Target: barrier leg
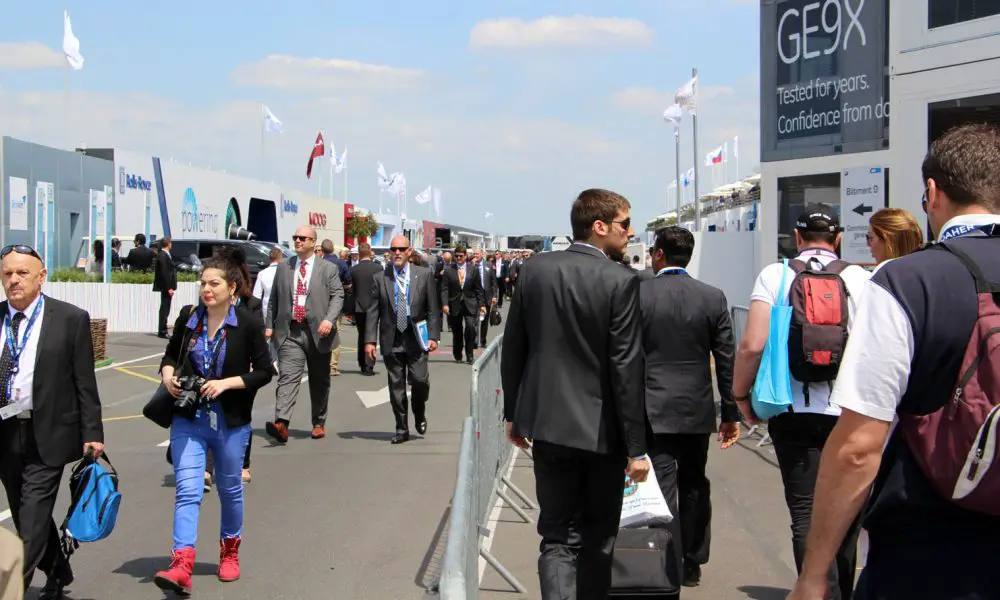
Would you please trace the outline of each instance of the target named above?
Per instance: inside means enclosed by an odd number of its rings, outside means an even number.
[[[480,555],[492,568],[496,570],[501,577],[519,593],[526,594],[527,592],[526,588],[519,582],[515,576],[511,573],[494,557],[487,551],[480,547]]]
[[[760,448],[765,445],[768,445],[772,443],[771,437],[770,437],[769,433],[765,433],[761,438],[760,441],[756,444],[756,448]]]
[[[519,498],[520,498],[529,509],[538,510],[539,508],[526,494],[515,485],[504,475],[501,479],[502,483]]]
[[[519,505],[511,500],[504,491],[498,489],[497,493],[498,497],[502,500],[519,516],[527,523],[531,523],[534,524],[535,522]]]

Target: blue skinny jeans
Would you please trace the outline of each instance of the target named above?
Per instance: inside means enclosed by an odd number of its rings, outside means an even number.
[[[230,429],[217,401],[199,409],[193,420],[174,415],[171,427],[171,450],[176,482],[176,490],[173,529],[173,550],[196,546],[200,508],[204,493],[204,477],[206,466],[206,451],[211,448],[215,464],[215,482],[221,505],[220,538],[241,536],[243,519],[243,485],[241,479],[241,471],[251,432],[250,424]],[[211,427],[214,412],[216,428]]]

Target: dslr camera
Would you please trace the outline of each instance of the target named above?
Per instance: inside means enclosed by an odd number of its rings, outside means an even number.
[[[178,377],[178,382],[180,389],[180,393],[174,402],[175,410],[183,415],[187,415],[192,417],[203,399],[200,390],[207,380],[201,377],[193,375]]]

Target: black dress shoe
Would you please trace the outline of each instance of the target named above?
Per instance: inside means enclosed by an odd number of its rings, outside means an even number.
[[[426,434],[427,428],[427,423],[426,419],[422,419],[416,423],[415,427],[417,432],[421,435]]]
[[[700,585],[701,573],[701,566],[697,564],[684,565],[684,571],[682,585],[686,587],[696,587]]]
[[[391,444],[400,444],[409,441],[410,438],[408,433],[398,434],[394,435],[391,439]]]
[[[466,359],[466,363],[470,365],[471,365],[474,363],[474,359],[473,357],[469,357]]]
[[[60,600],[64,598],[64,588],[72,581],[72,577],[67,581],[58,576],[48,578],[45,585],[38,596],[38,600]]]

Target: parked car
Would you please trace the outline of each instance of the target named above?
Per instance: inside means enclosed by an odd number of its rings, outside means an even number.
[[[247,266],[253,283],[260,270],[267,267],[270,263],[269,254],[272,248],[279,247],[286,256],[292,255],[288,249],[270,242],[222,239],[173,239],[172,244],[171,258],[179,270],[188,271],[200,271],[203,260],[211,257],[217,248],[224,246],[239,246],[245,251],[247,258]],[[160,247],[160,240],[152,242],[151,247],[158,252]]]

